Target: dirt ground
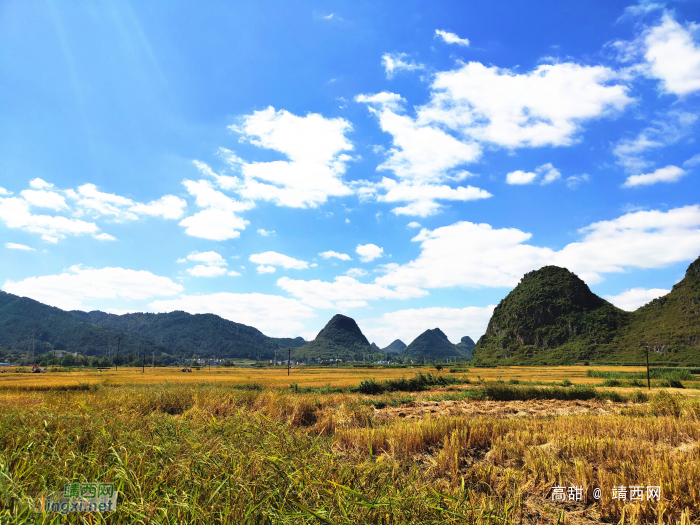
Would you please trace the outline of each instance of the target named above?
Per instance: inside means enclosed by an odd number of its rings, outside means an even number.
[[[414,419],[421,419],[429,415],[466,416],[470,417],[481,416],[487,416],[499,418],[540,417],[561,416],[590,413],[598,415],[604,415],[614,413],[615,409],[611,402],[590,400],[586,401],[540,400],[518,401],[485,401],[464,400],[460,401],[421,401],[411,402],[398,407],[386,407],[375,411],[375,417],[380,420],[397,418]]]

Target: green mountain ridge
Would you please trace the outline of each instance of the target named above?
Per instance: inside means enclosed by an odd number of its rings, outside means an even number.
[[[414,359],[427,359],[431,361],[440,360],[447,358],[452,358],[467,359],[467,354],[460,348],[450,342],[445,334],[438,328],[427,330],[421,334],[398,355],[403,358]]]
[[[408,346],[402,341],[400,339],[396,339],[390,344],[386,347],[380,350],[383,351],[381,352],[398,354],[404,349]]]
[[[698,342],[700,331],[700,258],[689,266],[686,276],[665,296],[654,300],[634,312],[623,311],[591,292],[587,285],[573,273],[563,268],[548,266],[526,274],[521,281],[496,307],[485,334],[480,338],[474,351],[475,364],[571,364],[584,361],[595,361],[641,363],[644,359],[643,341],[648,341],[651,349],[650,360],[655,363],[673,363],[697,365],[700,361],[700,348]]]
[[[372,347],[367,339],[362,333],[356,322],[351,318],[337,313],[319,333],[314,340],[294,350],[293,358],[298,361],[326,360],[335,359],[358,361],[371,361],[379,359],[382,355],[381,351]]]
[[[26,298],[0,291],[0,345],[8,350],[26,351],[33,348],[36,354],[59,350],[78,353],[89,356],[102,357],[109,353],[114,357],[119,337],[121,355],[167,355],[174,359],[190,358],[195,355],[201,357],[261,359],[271,359],[279,348],[298,347],[306,343],[302,338],[293,339],[268,337],[255,328],[227,320],[213,314],[191,314],[180,311],[165,313],[138,313],[118,315],[101,312],[66,311]]]

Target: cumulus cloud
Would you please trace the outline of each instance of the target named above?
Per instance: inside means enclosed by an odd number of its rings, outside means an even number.
[[[459,343],[462,337],[469,336],[475,341],[485,332],[489,321],[496,305],[490,305],[485,307],[448,308],[440,307],[401,310],[384,314],[380,317],[359,320],[358,324],[365,335],[381,347],[387,346],[396,339],[401,339],[405,344],[409,344],[418,336],[426,330],[438,327],[444,332],[453,343]]]
[[[257,231],[258,234],[264,237],[267,237],[275,234],[275,231],[273,230],[271,231],[260,228],[258,228]]]
[[[435,38],[440,38],[446,43],[450,44],[454,44],[466,47],[470,45],[469,40],[465,38],[461,38],[454,33],[442,30],[435,30]]]
[[[195,277],[216,277],[226,274],[232,276],[241,275],[234,271],[226,271],[227,262],[219,253],[212,251],[202,252],[194,251],[187,255],[186,258],[178,259],[177,262],[182,263],[189,261],[198,262],[203,264],[198,264],[191,268],[186,269],[187,273]]]
[[[465,140],[473,140],[508,148],[551,146],[566,146],[574,143],[585,121],[606,116],[623,109],[632,102],[617,72],[604,66],[589,66],[572,63],[544,64],[527,73],[516,73],[508,69],[472,62],[461,65],[458,69],[437,73],[431,86],[431,98],[428,104],[418,108],[418,125],[438,124],[459,133]]]
[[[58,211],[64,209],[68,209],[68,205],[66,204],[65,197],[53,191],[39,190],[24,190],[19,193],[31,206],[49,208]]]
[[[302,118],[285,110],[276,111],[272,106],[242,117],[240,124],[228,127],[241,135],[240,140],[259,147],[276,151],[286,156],[288,160],[248,163],[227,152],[224,157],[234,169],[241,172],[242,178],[217,175],[211,172],[223,189],[234,190],[246,200],[269,200],[280,206],[299,208],[314,208],[326,202],[329,197],[350,195],[353,191],[344,184],[342,177],[346,170],[346,165],[352,158],[346,153],[354,148],[345,136],[352,128],[351,124],[343,118],[326,119],[322,115],[310,113]]]
[[[521,170],[518,170],[508,173],[506,177],[506,183],[513,185],[525,185],[535,182],[538,176],[541,176],[540,183],[541,185],[545,185],[561,178],[561,173],[551,163],[547,163],[536,168],[534,172],[525,172]]]
[[[184,288],[165,277],[159,276],[147,271],[138,271],[116,267],[108,267],[100,269],[84,268],[80,264],[71,267],[63,274],[32,277],[19,281],[7,280],[3,287],[4,291],[18,295],[28,297],[65,310],[88,309],[90,300],[105,299],[144,300],[160,296],[171,296],[181,292]]]
[[[34,251],[35,249],[25,245],[14,243],[7,242],[9,243],[5,243],[5,247],[9,249],[21,250],[26,251]]]
[[[700,47],[693,37],[693,32],[697,31],[700,25],[691,23],[685,27],[678,23],[668,11],[663,16],[660,24],[647,30],[641,37],[642,51],[648,67],[646,71],[647,75],[660,80],[663,91],[681,96],[700,90]]]
[[[413,60],[405,53],[387,53],[382,56],[382,63],[385,68],[387,78],[391,78],[399,71],[412,71],[425,69],[424,65]]]
[[[622,186],[627,188],[632,187],[651,185],[662,182],[667,183],[676,182],[688,172],[676,166],[670,165],[663,168],[660,168],[651,173],[629,176]]]
[[[251,202],[242,202],[234,200],[213,187],[212,183],[206,180],[193,181],[185,180],[183,184],[191,195],[195,196],[195,202],[197,206],[205,209],[180,221],[179,225],[186,228],[185,233],[191,236],[213,240],[221,241],[240,237],[240,230],[244,229],[249,222],[238,216],[239,212],[246,211],[255,205]]]
[[[9,191],[2,187],[0,187],[0,195],[4,195],[4,196],[13,194]]]
[[[506,182],[511,185],[524,185],[532,183],[537,176],[537,173],[531,172],[525,172],[521,170],[517,170],[507,174]]]
[[[417,222],[414,221],[407,224],[407,227],[410,228],[421,228],[421,224]]]
[[[400,286],[393,289],[382,285],[362,283],[349,276],[337,276],[332,283],[319,280],[294,280],[287,277],[282,277],[277,281],[277,285],[304,303],[314,307],[327,309],[334,308],[344,308],[366,306],[368,300],[389,299],[408,299],[427,295],[426,291],[413,288]]]
[[[341,260],[348,261],[352,260],[350,256],[347,254],[337,252],[333,251],[325,251],[327,252],[322,252],[318,254],[325,259],[335,258]]]
[[[109,234],[105,233],[102,233],[98,234],[93,234],[93,238],[94,238],[101,241],[116,241],[117,239],[113,236]]]
[[[195,265],[194,267],[186,269],[187,273],[195,277],[215,277],[223,275],[227,273],[226,269],[219,266]]]
[[[274,273],[276,270],[276,268],[272,266],[267,266],[261,265],[256,268],[256,269],[259,274],[263,274]]]
[[[94,222],[88,222],[78,219],[71,219],[61,216],[39,215],[31,213],[29,203],[21,197],[11,197],[0,200],[0,218],[8,228],[22,230],[27,232],[40,234],[43,240],[54,243],[68,235],[95,234],[100,230]]]
[[[359,277],[367,276],[368,272],[365,270],[361,268],[351,268],[344,273],[349,276],[354,278]]]
[[[364,245],[357,245],[355,252],[359,255],[362,262],[370,262],[374,260],[383,256],[383,248],[373,244],[368,244]]]
[[[433,230],[423,229],[412,241],[420,243],[421,252],[415,260],[393,268],[374,281],[381,286],[402,286],[430,289],[456,286],[475,287],[511,287],[516,285],[524,273],[548,265],[555,265],[568,268],[592,285],[601,281],[604,273],[623,272],[628,268],[660,268],[676,262],[693,260],[700,251],[700,205],[672,209],[666,212],[653,210],[629,213],[615,219],[593,223],[579,230],[580,239],[557,250],[528,243],[533,235],[514,228],[494,228],[487,224],[460,222]]]
[[[619,308],[628,311],[634,311],[643,306],[652,300],[670,293],[671,290],[661,289],[652,289],[634,288],[614,296],[608,295],[604,297],[607,300]]]
[[[304,330],[304,321],[315,316],[314,310],[297,300],[274,295],[267,295],[258,293],[242,294],[220,292],[220,293],[201,295],[182,295],[174,299],[152,301],[148,306],[156,312],[168,312],[180,310],[193,314],[212,313],[232,321],[256,327],[268,335],[283,337],[294,337]]]
[[[296,259],[274,251],[270,251],[258,254],[254,254],[249,257],[250,261],[259,265],[280,266],[286,269],[307,269],[309,266],[308,262]],[[261,273],[268,273],[267,271],[261,272],[259,266],[258,271]]]
[[[182,215],[186,202],[178,197],[167,195],[147,204],[139,203],[125,197],[100,191],[94,184],[84,184],[75,189],[62,190],[39,178],[35,178],[28,183],[31,188],[21,191],[18,197],[8,198],[0,197],[0,218],[8,227],[41,234],[44,241],[55,243],[69,235],[91,234],[97,240],[116,240],[113,236],[106,233],[97,233],[100,229],[94,222],[82,220],[87,214],[93,220],[104,217],[117,222],[136,220],[141,216],[161,216],[167,219],[174,219]],[[59,212],[71,212],[72,216],[35,214],[31,208],[44,208]],[[7,191],[0,191],[0,195],[10,195]]]
[[[172,195],[166,195],[156,201],[152,201],[146,204],[140,203],[135,203],[129,210],[140,215],[159,216],[165,219],[178,219],[184,215],[187,204],[185,200]]]
[[[398,177],[399,182],[386,176],[378,184],[365,180],[357,181],[354,185],[361,199],[371,198],[381,202],[408,202],[406,206],[398,207],[392,210],[396,215],[415,215],[423,217],[437,213],[442,207],[436,200],[454,200],[465,201],[491,197],[488,192],[471,186],[454,188],[444,183],[462,180],[471,174],[465,171],[454,172],[459,165],[477,160],[481,154],[481,148],[476,143],[459,140],[437,126],[421,124],[409,116],[400,114],[403,99],[395,94],[385,92],[373,95],[357,95],[356,101],[368,104],[371,113],[377,116],[381,128],[392,135],[392,146],[386,153],[386,160],[378,167],[377,171],[391,171]]]

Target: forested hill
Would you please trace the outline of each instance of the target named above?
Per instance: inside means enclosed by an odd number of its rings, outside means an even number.
[[[90,356],[115,355],[117,338],[121,338],[121,350],[124,354],[166,354],[179,357],[202,357],[268,359],[273,357],[277,349],[290,347],[295,348],[307,343],[302,338],[282,339],[268,337],[255,328],[227,320],[213,314],[190,314],[179,311],[159,314],[143,313],[117,315],[100,312],[65,311],[31,299],[0,292],[0,345],[11,350],[27,350],[33,348],[37,354],[53,350],[64,350]]]

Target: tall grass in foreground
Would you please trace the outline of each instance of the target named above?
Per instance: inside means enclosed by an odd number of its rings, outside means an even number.
[[[513,419],[437,417],[411,422],[398,419],[381,425],[359,395],[342,393],[319,395],[266,390],[222,388],[214,385],[163,385],[75,391],[18,393],[0,396],[0,523],[466,523],[563,523],[572,511],[584,512],[591,521],[677,523],[682,513],[696,520],[700,506],[700,472],[697,468],[700,433],[700,404],[666,394],[652,396],[649,404],[605,405],[607,411],[619,407],[617,415],[560,417],[552,419]],[[120,492],[119,509],[112,515],[36,516],[27,505],[29,496],[59,490],[67,481],[115,481]],[[631,503],[610,500],[612,485],[659,484],[665,501],[659,503]],[[555,506],[549,499],[553,485],[583,485],[586,489],[587,503]],[[604,498],[595,505],[589,495],[595,486],[603,488]]]

